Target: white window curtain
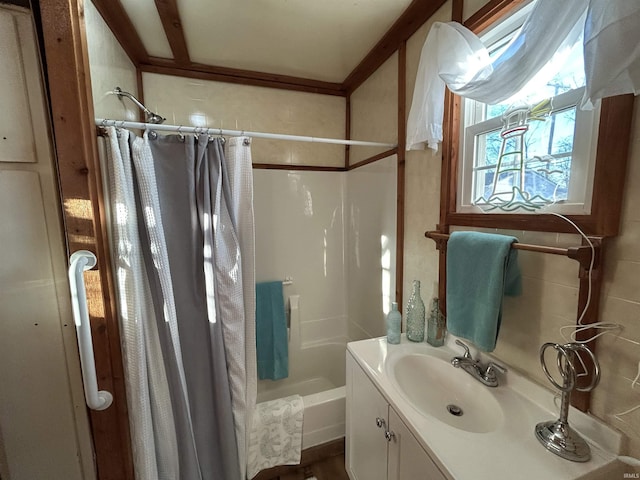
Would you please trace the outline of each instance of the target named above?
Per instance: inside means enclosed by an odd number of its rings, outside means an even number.
[[[567,53],[584,31],[585,69],[587,83],[583,105],[588,107],[599,99],[616,94],[640,92],[640,0],[538,0],[522,27],[504,52],[492,61],[480,38],[457,22],[434,23],[423,46],[407,128],[407,150],[416,150],[428,147],[436,151],[442,138],[445,85],[455,94],[485,103],[494,104],[509,99],[535,77],[537,81],[544,66]],[[548,71],[549,78],[556,72]]]

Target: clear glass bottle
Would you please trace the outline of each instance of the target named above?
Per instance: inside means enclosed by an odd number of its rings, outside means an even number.
[[[427,323],[427,342],[431,345],[437,347],[444,345],[445,333],[445,317],[441,312],[439,307],[438,288],[437,282],[434,282],[433,296],[431,302]]]
[[[387,315],[386,320],[387,342],[390,344],[400,344],[401,322],[401,315],[398,309],[398,304],[395,302],[393,302],[391,311]]]
[[[420,342],[424,341],[425,325],[425,306],[420,294],[420,281],[414,279],[413,284],[413,290],[406,307],[407,338],[411,341]]]

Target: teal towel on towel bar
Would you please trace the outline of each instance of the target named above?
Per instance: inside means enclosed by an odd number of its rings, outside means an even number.
[[[283,294],[283,288],[281,280],[272,282],[256,283],[256,339],[257,369],[259,379],[266,379],[276,380],[288,377],[288,336]]]
[[[517,250],[511,248],[511,244],[518,241],[516,237],[476,232],[452,232],[447,244],[447,286],[446,290],[447,330],[454,335],[470,340],[483,351],[492,352],[495,348],[501,322],[503,295],[518,296],[522,290],[520,273],[517,261]]]

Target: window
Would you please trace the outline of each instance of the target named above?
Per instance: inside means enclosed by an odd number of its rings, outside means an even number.
[[[543,184],[541,196],[550,197],[553,205],[526,211],[522,208],[506,212],[500,209],[487,210],[471,202],[491,195],[496,171],[492,164],[496,164],[495,145],[502,129],[502,112],[510,105],[490,106],[478,104],[467,105],[464,99],[450,94],[446,96],[445,107],[440,219],[438,228],[445,233],[452,225],[506,229],[557,232],[575,232],[569,224],[553,215],[544,214],[551,208],[566,215],[588,234],[598,236],[613,236],[618,235],[634,100],[633,95],[621,95],[602,99],[600,111],[593,111],[591,119],[583,116],[584,112],[574,108],[581,94],[577,92],[556,92],[552,84],[553,89],[550,94],[539,99],[554,97],[549,117],[544,121],[530,121],[529,130],[545,128],[545,136],[538,144],[548,147],[543,153],[554,158],[554,163],[547,157],[549,168],[542,168],[534,163],[529,164],[534,173],[525,174],[524,185],[539,180]],[[482,37],[486,44],[500,48],[500,39],[508,43],[510,34],[520,26],[503,22],[503,30],[491,27],[508,15],[515,19],[519,12],[514,13],[523,3],[512,0],[498,0],[489,3],[464,22],[465,26]],[[572,143],[565,139],[564,129],[572,120],[575,116],[574,137]],[[465,149],[469,159],[469,144],[479,153],[479,162],[464,161]],[[517,185],[518,177],[505,172],[503,176],[512,178],[499,183],[499,187]],[[467,127],[478,130],[469,137],[473,142],[464,140]],[[591,162],[587,168],[581,159],[588,157]],[[551,135],[551,119],[555,117],[553,135]],[[472,174],[474,166],[476,170],[475,179]],[[552,149],[548,148],[550,137]]]
[[[590,214],[599,110],[579,110],[584,90],[584,74],[581,40],[570,52],[563,52],[551,61],[538,76],[513,97],[498,105],[489,105],[467,99],[462,102],[460,138],[462,155],[458,181],[457,212],[466,213],[481,212],[530,214],[551,211],[567,214]],[[492,57],[499,56],[515,35],[532,5],[515,14],[482,36]]]

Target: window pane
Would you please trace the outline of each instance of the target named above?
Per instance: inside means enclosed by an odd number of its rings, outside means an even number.
[[[503,114],[515,102],[533,105],[546,98],[551,98],[562,93],[582,87],[585,83],[582,38],[574,46],[566,55],[560,55],[549,63],[538,76],[537,76],[517,94],[503,103],[486,106],[486,114],[485,119],[495,118]],[[554,76],[549,79],[550,74]]]
[[[533,117],[513,128],[506,125],[503,129],[477,135],[475,154],[473,202],[477,204],[492,204],[506,210],[526,208],[528,203],[539,205],[567,200],[575,128],[576,106],[546,116]]]

